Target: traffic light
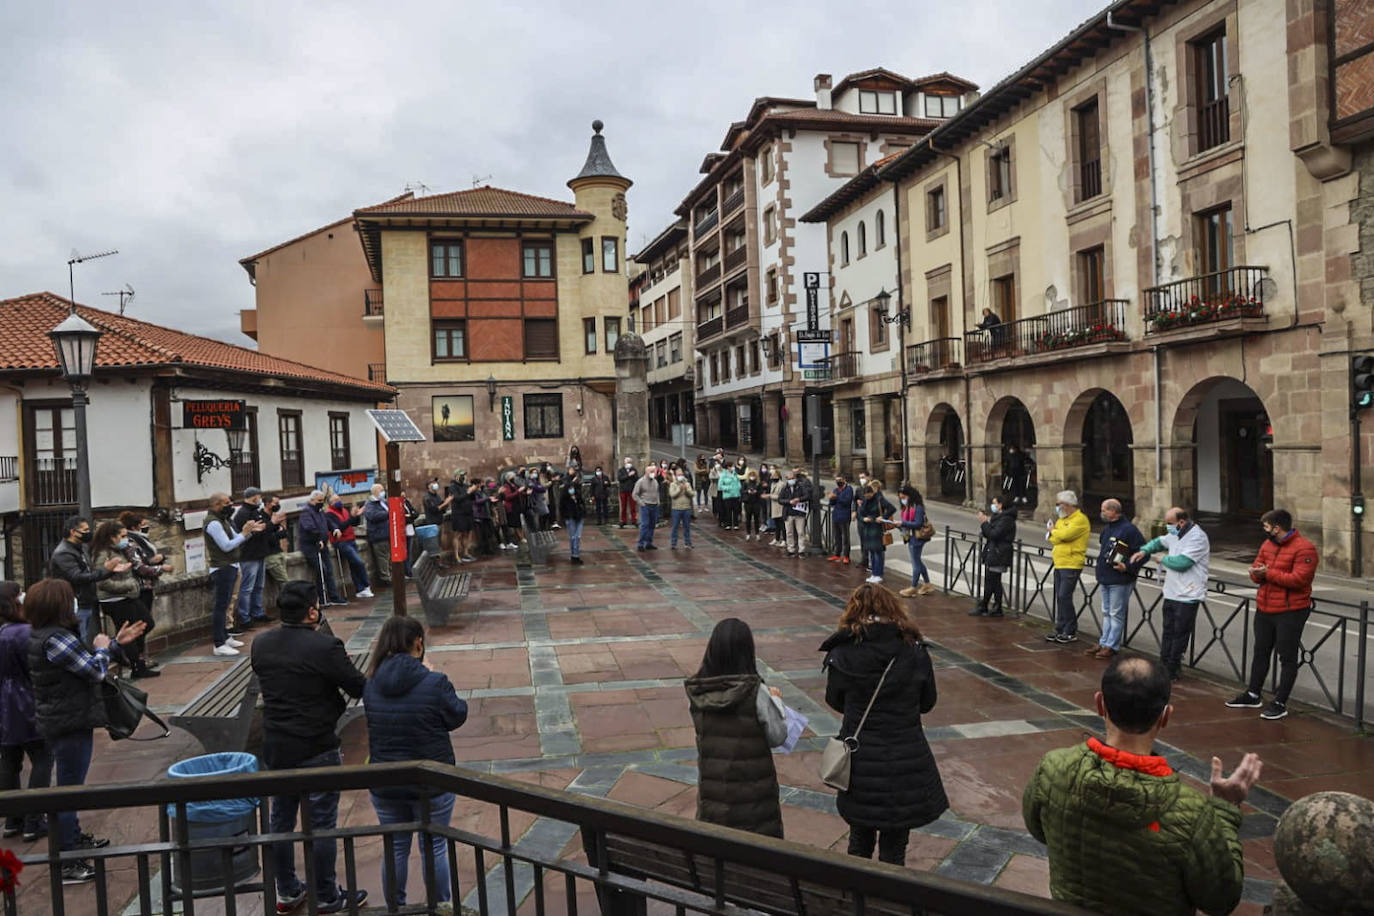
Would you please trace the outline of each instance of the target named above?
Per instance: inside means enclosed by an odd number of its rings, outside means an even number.
[[[1357,410],[1374,407],[1374,355],[1363,354],[1352,356],[1351,370],[1352,409]]]

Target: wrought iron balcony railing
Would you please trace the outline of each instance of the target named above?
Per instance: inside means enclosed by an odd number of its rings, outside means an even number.
[[[1263,282],[1267,274],[1267,267],[1240,266],[1184,279],[1144,290],[1144,315],[1147,332],[1156,333],[1194,325],[1213,323],[1234,318],[1259,318],[1265,316]]]

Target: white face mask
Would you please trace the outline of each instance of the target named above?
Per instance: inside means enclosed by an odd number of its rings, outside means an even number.
[[[867,486],[868,478],[864,477],[860,477],[859,482],[861,487]]]
[[[990,509],[993,514],[996,514],[1000,512],[1000,505],[994,502],[990,505]]]
[[[676,481],[681,482],[685,480],[684,476],[680,473],[679,472],[676,476]]]
[[[900,501],[903,506],[908,505],[909,500],[904,497],[900,499]]]

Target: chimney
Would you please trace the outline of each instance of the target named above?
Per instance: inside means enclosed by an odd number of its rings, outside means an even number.
[[[816,96],[817,109],[828,110],[832,108],[832,75],[823,73],[815,76],[813,83]]]

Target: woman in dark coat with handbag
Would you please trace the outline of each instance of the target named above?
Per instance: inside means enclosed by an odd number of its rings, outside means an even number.
[[[1016,510],[1014,506],[1005,504],[1005,497],[995,497],[990,504],[991,516],[980,511],[978,515],[983,539],[982,558],[984,569],[984,587],[982,596],[975,607],[969,611],[969,616],[981,616],[1002,617],[1004,595],[1001,578],[1003,574],[1009,570],[1013,560],[1013,545],[1016,535]]]
[[[843,715],[840,738],[856,737],[857,747],[852,753],[849,789],[838,792],[837,810],[850,827],[849,854],[871,858],[876,841],[880,861],[903,865],[910,830],[935,821],[949,806],[938,769],[919,719],[934,707],[937,697],[933,665],[919,630],[893,594],[881,585],[863,584],[854,591],[841,616],[838,631],[824,642],[827,704]],[[861,729],[859,725],[871,700],[873,704]]]
[[[880,481],[872,479],[860,494],[858,510],[860,544],[869,561],[870,576],[865,581],[871,584],[882,583],[886,544],[884,535],[890,536],[883,520],[891,518],[897,509],[883,495]]]

